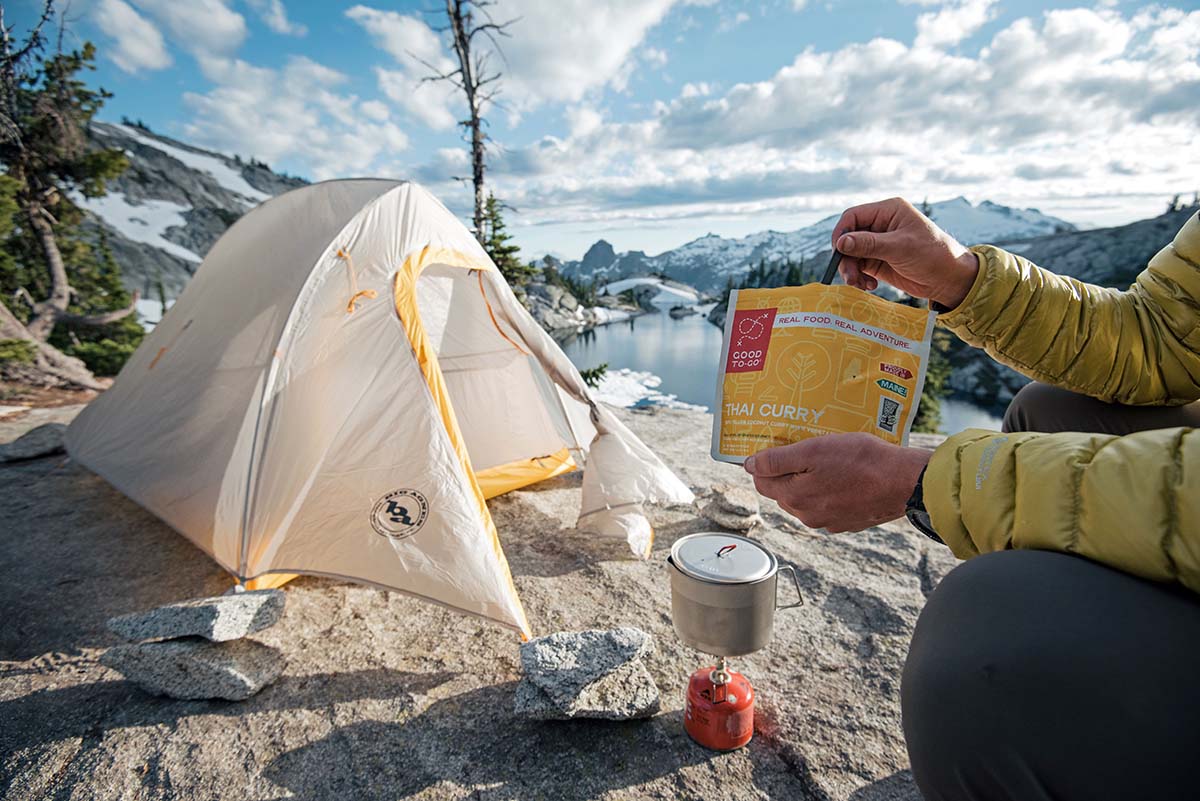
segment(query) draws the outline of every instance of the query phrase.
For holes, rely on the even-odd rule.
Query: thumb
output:
[[[802,443],[794,443],[790,445],[771,448],[760,451],[745,460],[744,469],[749,473],[757,477],[774,477],[802,471],[803,467],[803,461],[801,457]]]
[[[885,233],[877,233],[865,231],[856,231],[844,235],[838,240],[837,249],[845,255],[865,259],[877,259],[888,262],[890,256],[894,255],[896,248],[893,234]]]

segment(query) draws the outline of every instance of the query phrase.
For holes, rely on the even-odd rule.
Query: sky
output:
[[[657,253],[708,233],[739,236],[767,229],[794,230],[856,203],[897,195],[934,201],[958,196],[1038,209],[1086,226],[1118,224],[1162,213],[1171,195],[1200,189],[1200,0],[1170,4],[1121,1],[1036,3],[1020,0],[499,0],[488,9],[496,22],[512,21],[490,61],[501,73],[499,103],[489,107],[488,187],[509,207],[508,223],[525,255],[577,258],[600,237],[617,247]],[[351,3],[305,0],[72,0],[66,11],[69,44],[92,40],[99,49],[93,82],[114,93],[99,118],[129,117],[184,142],[265,161],[274,169],[314,180],[367,175],[417,179],[466,218],[470,208],[468,153],[458,126],[466,105],[455,88],[422,78],[453,66],[436,1]],[[24,32],[37,12],[38,0],[5,0],[7,22]]]

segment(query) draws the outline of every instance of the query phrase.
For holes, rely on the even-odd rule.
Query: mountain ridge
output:
[[[549,260],[573,279],[602,282],[651,273],[661,274],[712,293],[723,288],[727,281],[743,275],[763,259],[769,262],[808,260],[830,251],[830,239],[839,215],[832,215],[810,225],[791,231],[766,230],[739,237],[723,237],[709,233],[651,257],[639,249],[617,253],[609,241],[600,239],[589,248],[582,259],[574,261]],[[1074,224],[1034,209],[1017,209],[986,200],[975,205],[961,196],[931,204],[929,217],[954,236],[968,243],[1013,241],[1037,236],[1078,230]]]

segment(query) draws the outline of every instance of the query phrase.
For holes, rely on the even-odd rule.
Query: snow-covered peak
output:
[[[719,289],[729,277],[742,275],[759,262],[802,261],[830,251],[833,228],[841,215],[832,215],[808,226],[791,232],[764,231],[737,238],[725,238],[710,233],[653,257],[631,252],[616,254],[609,243],[602,240],[592,247],[582,261],[564,263],[567,274],[593,280],[601,276],[610,281],[618,278],[660,272],[705,290]],[[1004,242],[1075,229],[1072,224],[1032,209],[1016,209],[985,200],[976,206],[962,196],[930,204],[930,217],[947,232],[966,244]]]

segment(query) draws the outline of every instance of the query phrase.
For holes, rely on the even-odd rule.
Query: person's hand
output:
[[[904,516],[907,502],[931,454],[925,451],[893,445],[865,432],[826,435],[759,452],[745,461],[744,467],[754,478],[755,486],[759,493],[778,502],[784,510],[812,528],[823,528],[834,532],[857,531]]]
[[[875,289],[881,280],[914,297],[930,299],[949,310],[957,307],[966,296],[974,282],[979,267],[977,257],[901,197],[853,207],[845,211],[835,226],[832,237],[833,247],[844,255],[839,269],[847,284],[868,291]]]

